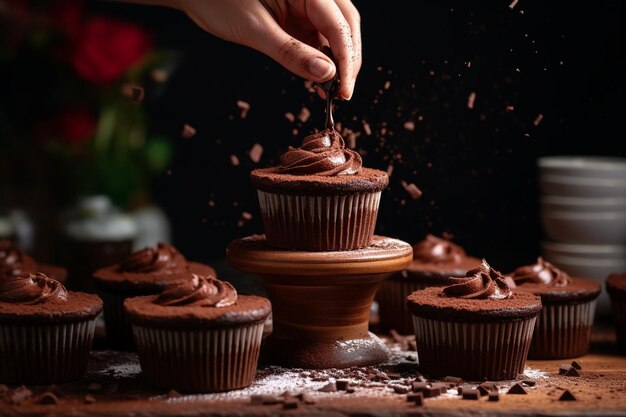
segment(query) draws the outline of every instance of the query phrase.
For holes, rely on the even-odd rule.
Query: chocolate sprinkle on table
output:
[[[526,390],[525,390],[521,384],[517,383],[512,386],[511,386],[507,392],[507,394],[527,394]]]

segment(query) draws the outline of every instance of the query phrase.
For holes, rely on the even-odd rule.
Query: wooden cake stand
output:
[[[227,261],[236,269],[254,274],[259,277],[272,303],[273,330],[263,346],[261,361],[268,364],[311,369],[377,365],[389,359],[387,349],[380,339],[368,331],[370,308],[380,282],[395,272],[405,269],[412,261],[412,248],[408,243],[387,237],[374,236],[371,247],[352,251],[318,252],[290,251],[272,248],[266,242],[264,235],[254,235],[232,242],[227,249]]]

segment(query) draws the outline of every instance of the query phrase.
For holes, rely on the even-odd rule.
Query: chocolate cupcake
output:
[[[451,284],[450,277],[464,277],[468,270],[481,266],[481,260],[467,255],[464,249],[451,241],[428,234],[425,239],[413,245],[413,261],[407,269],[382,282],[376,297],[378,303],[380,324],[381,330],[395,330],[401,334],[413,334],[412,316],[407,307],[405,299],[410,293],[424,288],[445,286]]]
[[[518,268],[509,275],[520,289],[530,292],[542,298],[543,309],[537,321],[529,353],[529,359],[559,359],[580,356],[588,352],[590,344],[591,331],[593,325],[596,300],[602,290],[600,284],[591,279],[572,277],[548,262],[539,257],[536,263]]]
[[[264,323],[271,311],[271,304],[266,298],[252,295],[239,295],[230,284],[212,277],[195,275],[192,280],[171,285],[158,295],[144,296],[126,299],[124,306],[132,326],[144,379],[149,383],[157,387],[187,392],[218,392],[232,390],[250,386],[256,373]]]
[[[97,295],[75,292],[68,292],[62,284],[40,273],[17,276],[7,276],[0,278],[0,383],[15,384],[45,384],[65,382],[81,378],[85,373],[95,328],[95,319],[102,309],[102,301]]]
[[[626,351],[626,274],[612,274],[606,279],[605,286],[610,298],[613,319],[613,323],[615,328],[618,344],[621,350]]]
[[[444,287],[433,287],[413,292],[406,300],[413,317],[420,371],[433,377],[453,375],[469,380],[494,380],[513,379],[523,371],[537,316],[541,310],[541,298],[530,293],[513,291],[506,278],[483,261],[480,267],[468,271],[465,278],[451,278],[452,285]]]
[[[64,283],[67,276],[67,272],[65,268],[59,266],[37,262],[16,245],[10,239],[4,239],[0,241],[0,276],[20,276],[26,274],[33,274],[37,272],[42,272],[47,276],[62,283]]]
[[[280,157],[279,167],[252,170],[251,182],[257,189],[266,237],[269,244],[277,248],[312,251],[330,251],[359,249],[370,245],[375,227],[381,192],[389,184],[386,172],[362,167],[362,160],[358,153],[345,147],[342,137],[334,129],[327,129],[304,138],[301,148],[291,148]]]
[[[166,286],[179,281],[189,281],[194,273],[205,275],[216,275],[215,270],[210,266],[195,262],[188,262],[184,256],[170,244],[160,243],[155,247],[148,247],[133,253],[120,263],[96,270],[93,279],[100,295],[104,301],[104,311],[107,339],[111,346],[120,349],[133,349],[133,341],[131,329],[124,312],[123,303],[126,298],[142,295],[159,294]]]

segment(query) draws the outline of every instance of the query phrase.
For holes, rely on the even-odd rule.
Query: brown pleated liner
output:
[[[620,299],[616,297],[611,297],[611,306],[613,322],[616,331],[617,341],[619,345],[622,350],[626,351],[626,300]]]
[[[220,328],[201,330],[180,330],[139,326],[133,325],[133,331],[138,351],[143,376],[146,382],[157,387],[188,392],[221,392],[244,388],[251,384],[256,374],[264,324],[259,323],[235,328]]]
[[[127,297],[123,295],[103,291],[98,294],[102,298],[104,305],[103,309],[105,324],[106,336],[107,344],[112,348],[123,350],[135,350],[132,329],[125,312],[123,305],[124,301]]]
[[[95,328],[95,319],[82,321],[56,324],[32,325],[25,324],[19,325],[0,324],[0,383],[9,384],[32,384],[36,385],[67,382],[79,379],[84,376],[93,340]]]
[[[313,251],[353,250],[370,246],[376,222],[381,192],[355,194],[350,195],[307,196],[275,194],[258,190],[258,194],[266,237],[269,244],[276,247],[289,249]]]
[[[498,322],[472,323],[450,322],[422,318],[413,316],[420,372],[432,377],[442,377],[448,375],[453,375],[469,380],[496,380],[513,379],[523,372],[535,324],[536,318]]]
[[[406,297],[416,290],[420,290],[427,287],[424,283],[417,280],[401,279],[388,279],[380,283],[380,287],[376,295],[376,300],[378,304],[378,309],[380,328],[385,331],[394,330],[403,335],[410,335],[414,332],[412,315],[407,306],[406,301]]]
[[[588,352],[590,345],[591,332],[594,320],[596,299],[582,303],[573,304],[555,304],[543,303],[543,308],[537,320],[529,353],[529,359],[558,359],[582,356]]]

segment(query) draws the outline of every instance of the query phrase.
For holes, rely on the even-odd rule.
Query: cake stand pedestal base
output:
[[[255,235],[234,241],[227,248],[227,260],[235,268],[258,275],[272,303],[273,328],[261,351],[261,361],[268,364],[310,369],[339,368],[380,364],[388,359],[387,349],[379,339],[368,331],[370,309],[380,282],[396,272],[407,268],[412,259],[412,248],[407,242],[375,235],[371,247],[352,251],[322,252],[305,252],[274,249],[267,245],[264,235]]]

